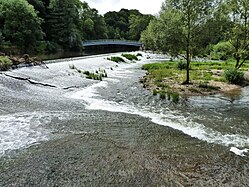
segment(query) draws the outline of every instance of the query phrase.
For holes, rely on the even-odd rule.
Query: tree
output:
[[[200,45],[200,40],[203,33],[201,28],[206,22],[208,17],[210,16],[209,10],[211,9],[213,1],[211,0],[166,0],[162,7],[159,18],[157,18],[157,22],[158,32],[154,33],[157,43],[156,45],[158,49],[164,52],[168,52],[172,55],[180,55],[184,57],[187,61],[186,70],[186,79],[183,84],[190,84],[190,65],[192,57],[198,53]]]
[[[83,39],[86,40],[105,39],[107,38],[107,27],[103,16],[99,15],[98,11],[95,9],[90,8],[86,2],[82,2],[79,10],[80,14],[80,29],[83,34]]]
[[[158,36],[159,35],[155,33],[158,33],[159,24],[159,20],[157,19],[152,19],[146,29],[147,30],[144,30],[141,34],[141,39],[140,37],[141,42],[145,45],[146,49],[150,49],[154,51],[157,50],[159,50],[157,45],[159,41],[157,38]]]
[[[226,0],[224,6],[226,6],[228,11],[227,16],[231,19],[232,25],[232,29],[231,31],[227,33],[228,40],[232,45],[234,48],[234,55],[233,55],[236,61],[235,68],[239,69],[246,61],[247,60],[249,60],[249,0]]]
[[[92,13],[92,19],[94,23],[93,35],[93,39],[106,39],[107,37],[107,29],[105,21],[103,16],[99,15],[97,10],[95,9],[91,9]]]
[[[36,12],[32,6],[25,0],[10,0],[6,1],[4,0],[0,0],[1,8],[0,13],[1,11],[1,21],[3,29],[3,37],[4,35],[6,41],[10,41],[11,43],[12,44],[18,46],[22,51],[27,52],[31,50],[32,51],[37,42],[43,39],[43,33],[41,27],[41,19],[38,17]]]
[[[58,44],[64,48],[62,49],[71,50],[77,50],[81,48],[81,43],[82,39],[80,30],[79,29],[79,25],[80,20],[78,8],[79,2],[78,0],[55,0],[50,3],[50,9],[48,17],[48,27],[49,25],[48,34],[48,39],[53,42]]]
[[[144,31],[147,27],[150,21],[153,17],[152,15],[144,15],[140,14],[142,15],[131,15],[129,18],[129,39],[134,40],[135,40],[139,41],[141,36],[142,31]]]
[[[104,16],[105,21],[108,29],[108,38],[112,38],[113,40],[113,37],[117,39],[130,39],[130,27],[131,23],[130,21],[130,17],[135,16],[142,16],[142,15],[138,10],[134,10],[122,9],[118,12],[112,11],[111,12],[107,12]]]
[[[3,37],[1,29],[0,30],[0,45],[2,45],[3,41]]]

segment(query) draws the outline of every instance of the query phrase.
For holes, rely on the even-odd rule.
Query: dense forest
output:
[[[13,54],[20,53],[54,53],[60,50],[69,51],[78,51],[82,49],[81,42],[85,40],[108,39],[116,39],[139,40],[142,31],[145,30],[153,16],[141,14],[138,10],[132,10],[122,9],[118,12],[107,12],[104,16],[100,15],[96,9],[90,8],[88,4],[79,0],[0,0],[0,51]]]

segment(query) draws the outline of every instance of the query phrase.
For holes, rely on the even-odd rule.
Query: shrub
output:
[[[114,56],[116,57],[111,57],[106,59],[117,63],[124,62],[125,62],[123,58],[122,57]]]
[[[157,95],[158,92],[155,88],[153,91],[153,95]]]
[[[213,46],[213,49],[211,53],[211,58],[215,60],[226,60],[232,57],[232,55],[234,50],[232,44],[229,42],[219,42],[219,43]]]
[[[131,61],[136,60],[138,60],[138,57],[136,55],[128,54],[122,54],[122,56]]]
[[[166,93],[163,91],[161,91],[159,95],[160,95],[160,99],[165,99],[166,97]]]
[[[7,57],[5,56],[0,56],[0,71],[6,71],[11,68],[12,64],[11,60]]]
[[[82,73],[88,76],[90,75],[90,72],[89,71],[85,71]]]
[[[175,92],[171,93],[172,102],[177,103],[179,102],[180,97],[179,93]]]
[[[139,57],[140,55],[140,57],[144,56],[140,53],[136,53],[138,54],[135,56]]]
[[[187,67],[187,63],[183,61],[179,61],[177,64],[177,69],[181,70],[185,70]]]
[[[244,80],[244,72],[241,71],[237,69],[228,69],[230,70],[226,70],[225,73],[225,77],[228,82],[234,84],[241,84]]]

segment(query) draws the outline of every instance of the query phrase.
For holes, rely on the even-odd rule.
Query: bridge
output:
[[[90,41],[86,41],[82,42],[83,47],[95,46],[112,45],[131,46],[138,47],[143,47],[143,44],[142,43],[137,41],[121,40],[92,40]]]

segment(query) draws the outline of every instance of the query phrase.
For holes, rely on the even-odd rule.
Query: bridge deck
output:
[[[134,41],[118,40],[97,40],[93,41],[86,41],[82,42],[82,45],[85,47],[91,46],[106,45],[121,45],[132,46],[141,47],[144,45],[140,42]]]

